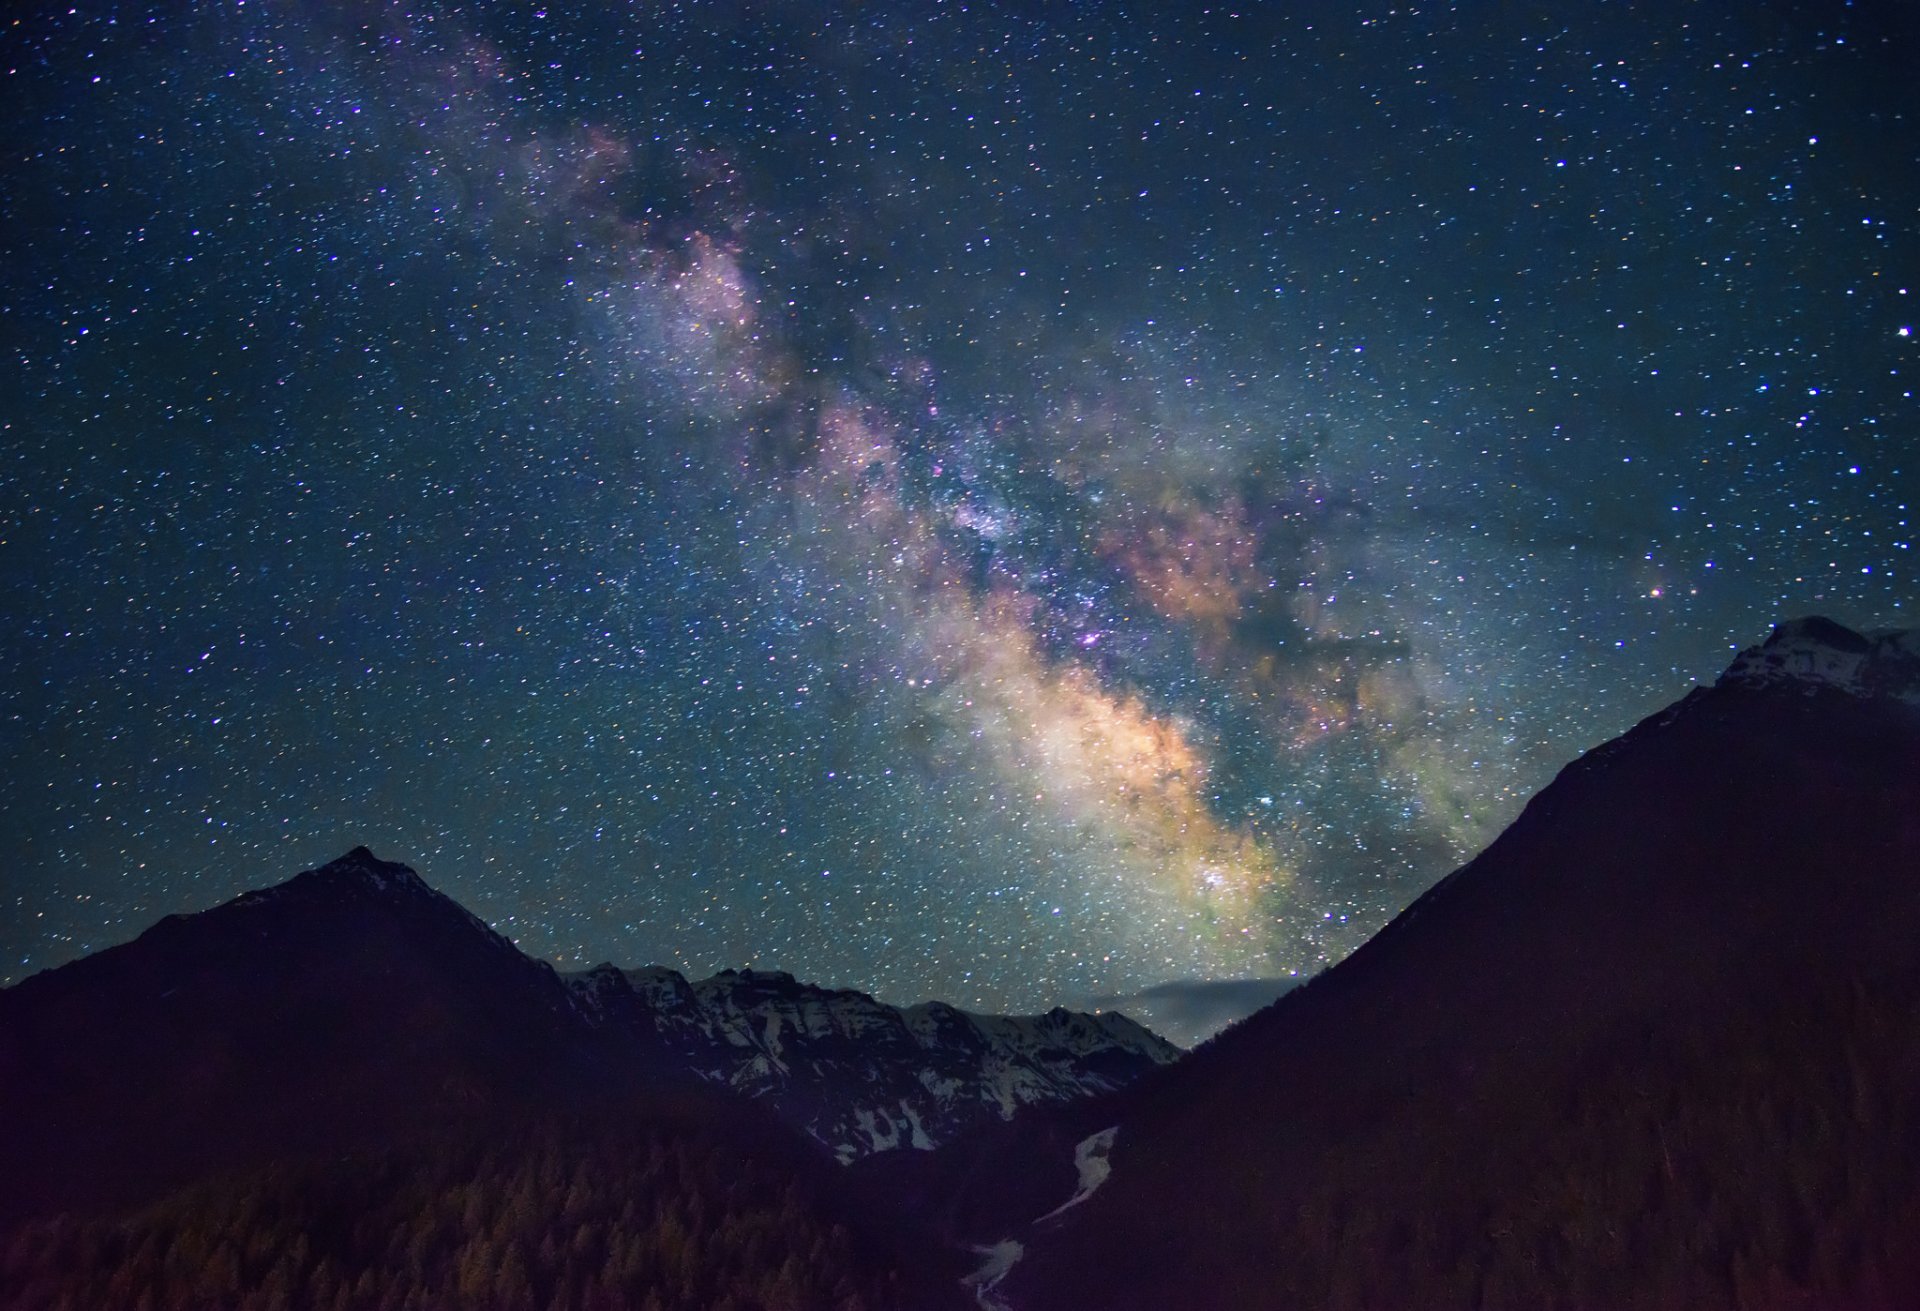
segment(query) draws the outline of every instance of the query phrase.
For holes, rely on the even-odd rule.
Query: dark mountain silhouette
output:
[[[637,1072],[595,1041],[556,976],[400,865],[382,862],[362,847],[327,866],[197,915],[167,917],[130,943],[36,976],[0,993],[0,1122],[12,1127],[0,1140],[1,1205],[10,1213],[126,1203],[219,1170],[269,1158],[388,1141],[457,1120],[506,1113],[588,1085],[619,1088]]]
[[[1025,1207],[983,1230],[994,1150],[975,1141],[929,1159],[935,1204],[984,1241],[1010,1236],[1025,1247],[987,1300],[1030,1311],[1285,1307],[1864,1308],[1920,1305],[1920,662],[1920,633],[1866,637],[1817,619],[1784,626],[1721,679],[1569,766],[1483,854],[1429,892],[1351,958],[1132,1090],[1054,1118],[1051,1206],[1063,1201],[1063,1142],[1095,1124],[1116,1126],[1107,1178],[1075,1205],[1034,1223],[1035,1189],[999,1188]],[[1019,1125],[1027,1148],[1049,1136]],[[972,1180],[970,1196],[938,1193]]]
[[[1121,1015],[976,1016],[936,1003],[901,1011],[857,992],[820,990],[783,974],[729,971],[692,984],[673,971],[598,969],[563,978],[507,941],[407,869],[359,849],[324,867],[199,915],[168,917],[135,941],[0,991],[0,1119],[24,1128],[0,1145],[0,1168],[11,1181],[0,1214],[131,1199],[232,1163],[390,1140],[463,1119],[704,1087],[755,1099],[846,1159],[891,1147],[919,1147],[1029,1105],[1114,1089],[1179,1052]]]
[[[711,1082],[583,1009],[575,989],[407,870],[359,849],[328,865],[199,915],[168,917],[133,942],[32,978],[0,994],[0,1306],[13,1307],[552,1307],[911,1308],[948,1306],[959,1297],[952,1257],[864,1203],[826,1152],[764,1105]]]
[[[614,1306],[939,1306],[960,1296],[954,1258],[867,1201],[834,1159],[913,1145],[1010,1115],[1021,1106],[1111,1089],[1178,1052],[1123,1017],[1056,1013],[1028,1019],[971,1015],[936,1004],[900,1011],[857,993],[819,990],[784,975],[728,972],[693,985],[671,971],[600,969],[562,978],[408,871],[361,848],[321,868],[197,915],[168,917],[134,941],[0,990],[0,1306],[23,1306],[386,1305],[391,1305]]]

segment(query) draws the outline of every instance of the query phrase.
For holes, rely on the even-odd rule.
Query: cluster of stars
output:
[[[0,320],[11,365],[0,481],[0,799],[13,869],[0,902],[0,981],[12,981],[364,843],[415,866],[524,946],[563,964],[761,965],[885,996],[1012,1010],[1131,996],[1169,980],[1291,977],[1338,958],[1485,841],[1566,761],[1682,693],[1782,617],[1819,610],[1862,628],[1912,622],[1914,132],[1900,32],[1875,13],[1513,12],[1323,4],[1229,11],[822,3],[789,6],[465,7],[204,5],[177,12],[39,10],[10,21]]]

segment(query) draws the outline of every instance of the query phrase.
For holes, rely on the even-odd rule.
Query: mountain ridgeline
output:
[[[750,970],[693,982],[663,968],[556,974],[417,879],[363,851],[0,992],[0,1306],[19,1307],[415,1308],[1106,1311],[1152,1308],[1888,1308],[1920,1306],[1920,779],[1920,634],[1862,635],[1817,618],[1784,625],[1718,680],[1568,766],[1487,850],[1418,900],[1353,956],[1187,1056],[1118,1015],[974,1016],[937,1004],[904,1009]]]
[[[1050,1311],[1307,1307],[1644,1308],[1884,1308],[1920,1306],[1920,749],[1920,632],[1863,637],[1822,619],[1785,625],[1718,680],[1567,767],[1484,853],[1426,894],[1346,961],[1116,1101],[1109,1181],[1070,1211],[979,1238],[1018,1237],[1023,1254],[996,1290],[1009,1306]]]
[[[606,965],[567,978],[584,1013],[700,1076],[765,1102],[845,1161],[904,1147],[926,1150],[1028,1106],[1071,1101],[1115,1090],[1182,1053],[1121,1013],[1083,1014],[1058,1008],[1037,1017],[977,1016],[937,1001],[901,1010],[854,991],[820,989],[781,973],[730,970],[696,983],[662,967],[628,972]]]
[[[810,988],[785,975],[730,971],[694,984],[669,971],[599,969],[564,977],[519,949],[408,870],[359,848],[326,866],[198,915],[168,917],[137,939],[0,991],[0,1222],[23,1226],[0,1269],[0,1306],[129,1305],[91,1275],[141,1263],[121,1284],[188,1305],[242,1305],[269,1280],[334,1296],[360,1287],[407,1290],[398,1305],[478,1305],[510,1285],[512,1306],[636,1305],[839,1306],[786,1293],[844,1286],[860,1307],[937,1305],[959,1295],[943,1254],[894,1261],[912,1242],[890,1216],[863,1220],[839,1163],[885,1148],[920,1149],[1033,1103],[1112,1090],[1179,1051],[1120,1015],[977,1016],[938,1004],[901,1011],[858,993]],[[586,1198],[562,1234],[548,1227],[556,1189]],[[258,1256],[303,1234],[304,1264]],[[512,1255],[516,1277],[497,1283],[474,1272]],[[762,1230],[801,1243],[798,1257],[786,1244],[740,1238]],[[126,1247],[127,1215],[145,1237]],[[386,1216],[369,1231],[350,1215]],[[211,1226],[242,1235],[215,1243]]]

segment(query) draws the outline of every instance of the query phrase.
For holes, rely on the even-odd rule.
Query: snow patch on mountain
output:
[[[975,1247],[973,1251],[985,1259],[980,1267],[961,1281],[962,1285],[973,1292],[977,1305],[984,1311],[1011,1311],[1009,1304],[999,1297],[995,1291],[1024,1254],[1024,1246],[1017,1240],[1005,1239],[989,1247]]]
[[[1039,1218],[1044,1221],[1055,1217],[1085,1201],[1109,1178],[1111,1171],[1110,1153],[1118,1133],[1118,1126],[1113,1126],[1089,1136],[1075,1146],[1075,1163],[1078,1179],[1076,1191],[1069,1199]]]
[[[567,978],[577,1007],[594,1024],[619,1028],[685,1064],[703,1078],[770,1103],[846,1162],[883,1150],[929,1150],[976,1124],[1009,1118],[1028,1105],[1063,1102],[1120,1088],[1151,1068],[1179,1057],[1180,1050],[1119,1013],[1083,1014],[1061,1009],[1026,1017],[976,1015],[939,1002],[897,1009],[856,991],[821,989],[777,972],[730,970],[692,984],[674,971],[658,967],[626,971],[603,965]]]

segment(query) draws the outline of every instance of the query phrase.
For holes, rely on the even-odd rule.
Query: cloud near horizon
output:
[[[1136,1019],[1169,1040],[1188,1049],[1263,1008],[1306,980],[1304,975],[1230,980],[1171,980],[1128,994],[1093,997],[1088,1004],[1098,1009],[1120,1011]]]

